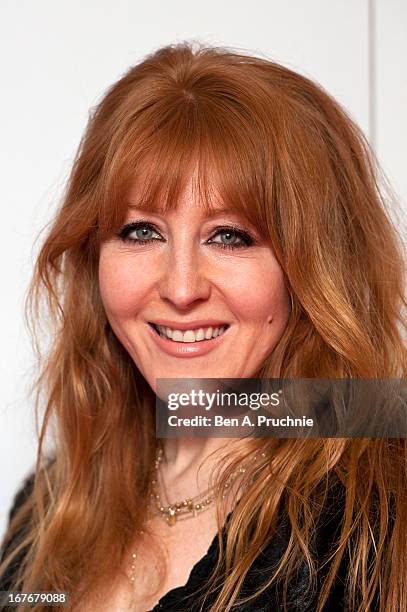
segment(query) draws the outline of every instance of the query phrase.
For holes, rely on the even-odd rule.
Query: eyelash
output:
[[[140,244],[146,244],[157,240],[156,238],[140,239],[128,238],[131,232],[141,228],[146,228],[155,233],[159,233],[151,222],[139,221],[127,224],[122,227],[117,236],[124,242]],[[244,243],[238,245],[218,243],[211,243],[223,249],[229,249],[234,250],[249,247],[255,244],[255,240],[246,232],[234,226],[223,226],[216,229],[214,236],[220,233],[225,233],[227,232],[232,233],[238,237]]]

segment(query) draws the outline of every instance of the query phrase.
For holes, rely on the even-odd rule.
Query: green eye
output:
[[[229,246],[231,245],[235,245],[237,241],[239,244],[239,238],[235,232],[228,231],[222,230],[224,231],[218,232],[217,236],[220,236],[223,243],[224,244]]]
[[[157,239],[150,234],[155,234],[160,241],[161,237],[155,229],[153,225],[147,222],[136,222],[134,223],[130,223],[124,226],[118,234],[121,239],[126,242],[141,243],[145,243],[150,242]]]
[[[136,234],[136,236],[137,238],[142,240],[151,238],[152,237],[148,235],[153,232],[152,231],[150,228],[140,227],[132,231]]]
[[[254,239],[245,231],[238,228],[226,227],[217,228],[211,239],[206,244],[213,244],[221,248],[234,249],[247,248],[255,243]],[[121,229],[118,235],[121,241],[136,244],[146,244],[155,241],[163,241],[162,237],[151,223],[143,221],[128,223]],[[214,239],[220,236],[220,241]]]
[[[222,248],[226,248],[233,249],[242,248],[250,246],[255,243],[253,239],[248,233],[236,228],[221,228],[216,231],[215,238],[217,235],[225,238],[219,242],[212,239],[210,243],[219,245]]]

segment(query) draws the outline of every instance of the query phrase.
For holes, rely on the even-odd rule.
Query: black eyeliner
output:
[[[231,231],[235,233],[237,235],[244,240],[248,247],[249,246],[254,245],[256,241],[255,240],[249,233],[242,229],[237,226],[230,226],[224,225],[226,226],[220,226],[215,228],[216,233],[224,231]]]
[[[130,232],[140,227],[144,227],[152,231],[159,233],[158,231],[152,223],[148,221],[138,220],[139,221],[130,222],[121,227],[117,235],[122,239],[125,240]]]
[[[230,245],[219,243],[210,242],[209,244],[215,244],[223,248],[238,249],[244,246],[250,247],[256,244],[256,240],[246,231],[239,227],[234,225],[222,225],[215,227],[212,231],[212,238],[223,232],[232,232],[243,241],[244,245]],[[158,234],[161,234],[156,227],[149,221],[143,219],[127,223],[120,229],[117,235],[121,240],[142,244],[152,241],[151,237],[147,239],[139,238],[135,240],[127,238],[130,232],[142,227]]]

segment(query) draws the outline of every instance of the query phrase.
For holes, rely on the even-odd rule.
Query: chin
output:
[[[229,372],[222,371],[218,368],[214,369],[196,367],[188,369],[182,368],[175,368],[170,371],[166,370],[155,373],[154,377],[147,377],[148,382],[153,389],[156,390],[157,384],[156,383],[157,379],[206,379],[239,378],[237,375]]]

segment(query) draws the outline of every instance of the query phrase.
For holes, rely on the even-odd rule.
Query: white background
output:
[[[32,354],[23,319],[23,302],[38,245],[35,241],[40,231],[51,217],[59,198],[91,107],[95,105],[108,86],[119,78],[127,68],[158,47],[183,40],[197,40],[208,44],[223,45],[276,60],[316,80],[343,104],[369,137],[387,174],[403,205],[407,209],[407,174],[405,170],[407,133],[407,2],[400,0],[209,0],[199,4],[183,0],[141,2],[136,0],[0,0],[1,129],[0,154],[1,179],[1,329],[0,480],[0,538],[4,530],[12,498],[23,477],[32,469],[35,455],[35,433],[32,401],[27,398],[27,390],[32,378]]]

